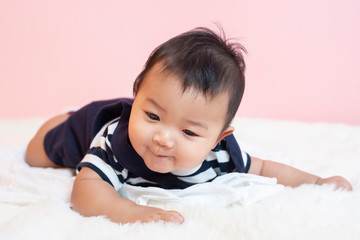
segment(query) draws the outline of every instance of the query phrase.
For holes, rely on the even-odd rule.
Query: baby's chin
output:
[[[164,174],[169,173],[174,170],[172,167],[161,165],[163,164],[152,164],[146,161],[144,161],[146,166],[147,166],[147,168],[154,172],[160,173]]]
[[[149,169],[154,172],[164,174],[169,173],[173,170],[164,169],[162,168],[156,168],[150,167],[148,166]]]
[[[155,165],[147,164],[145,161],[145,164],[151,171],[163,174],[170,173],[172,173],[176,175],[183,175],[183,174],[180,173],[185,173],[184,175],[187,175],[186,172],[191,171],[192,171],[193,168],[180,169],[171,167],[167,167],[159,165],[153,166]]]
[[[155,158],[152,157],[148,158],[143,158],[144,162],[148,169],[149,169],[154,172],[165,174],[168,173],[172,173],[176,175],[183,176],[185,176],[191,174],[195,172],[201,167],[202,163],[196,166],[190,165],[185,165],[187,166],[176,164],[177,159],[176,158],[172,156],[173,157]]]

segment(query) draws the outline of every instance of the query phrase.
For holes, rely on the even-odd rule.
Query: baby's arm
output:
[[[85,216],[106,216],[112,221],[120,223],[130,223],[138,221],[144,222],[157,221],[163,220],[169,222],[175,222],[180,224],[184,222],[183,216],[179,213],[175,211],[167,211],[157,208],[138,205],[131,201],[120,197],[114,188],[109,184],[101,179],[97,173],[91,169],[84,166],[77,176],[74,183],[71,199],[73,205],[73,209]]]
[[[251,165],[248,173],[269,177],[273,177],[277,178],[279,184],[295,187],[304,184],[316,184],[320,185],[327,184],[334,184],[336,189],[343,188],[343,189],[352,190],[351,184],[344,178],[340,176],[336,176],[328,178],[321,178],[315,175],[307,173],[287,165],[271,161],[268,161],[253,157],[251,157]]]

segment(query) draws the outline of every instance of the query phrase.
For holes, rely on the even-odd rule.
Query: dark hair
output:
[[[179,35],[158,46],[151,54],[146,63],[144,69],[135,80],[133,89],[134,95],[139,91],[142,82],[146,75],[156,63],[162,62],[164,70],[176,75],[183,81],[183,91],[192,88],[200,92],[206,97],[213,98],[223,92],[229,92],[229,104],[224,129],[229,126],[236,113],[241,101],[243,95],[245,84],[245,78],[244,74],[245,68],[245,64],[242,52],[246,53],[245,48],[238,43],[232,42],[226,39],[223,30],[219,36],[210,29],[204,28],[196,28],[192,30]]]

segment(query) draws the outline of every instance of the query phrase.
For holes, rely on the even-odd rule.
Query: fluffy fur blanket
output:
[[[239,201],[227,206],[221,206],[197,203],[193,205],[176,202],[155,202],[154,206],[177,210],[185,216],[185,223],[181,225],[159,222],[155,223],[115,224],[103,217],[83,217],[71,210],[69,201],[73,179],[73,171],[69,169],[50,169],[30,168],[23,159],[26,143],[35,132],[43,119],[25,119],[23,120],[0,120],[0,130],[3,134],[0,143],[0,239],[172,239],[328,239],[360,239],[360,206],[360,127],[337,124],[292,122],[254,119],[236,119],[234,123],[236,130],[236,136],[243,148],[252,155],[262,158],[282,162],[323,177],[341,175],[347,178],[353,185],[354,190],[350,192],[338,190],[334,191],[331,186],[322,186],[304,185],[294,189],[286,187],[280,191],[245,205]]]

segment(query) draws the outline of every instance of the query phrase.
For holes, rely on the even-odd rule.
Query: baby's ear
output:
[[[229,127],[225,129],[219,137],[215,145],[214,144],[214,148],[221,140],[227,136],[232,134],[234,132],[235,128],[233,126],[229,126]]]

